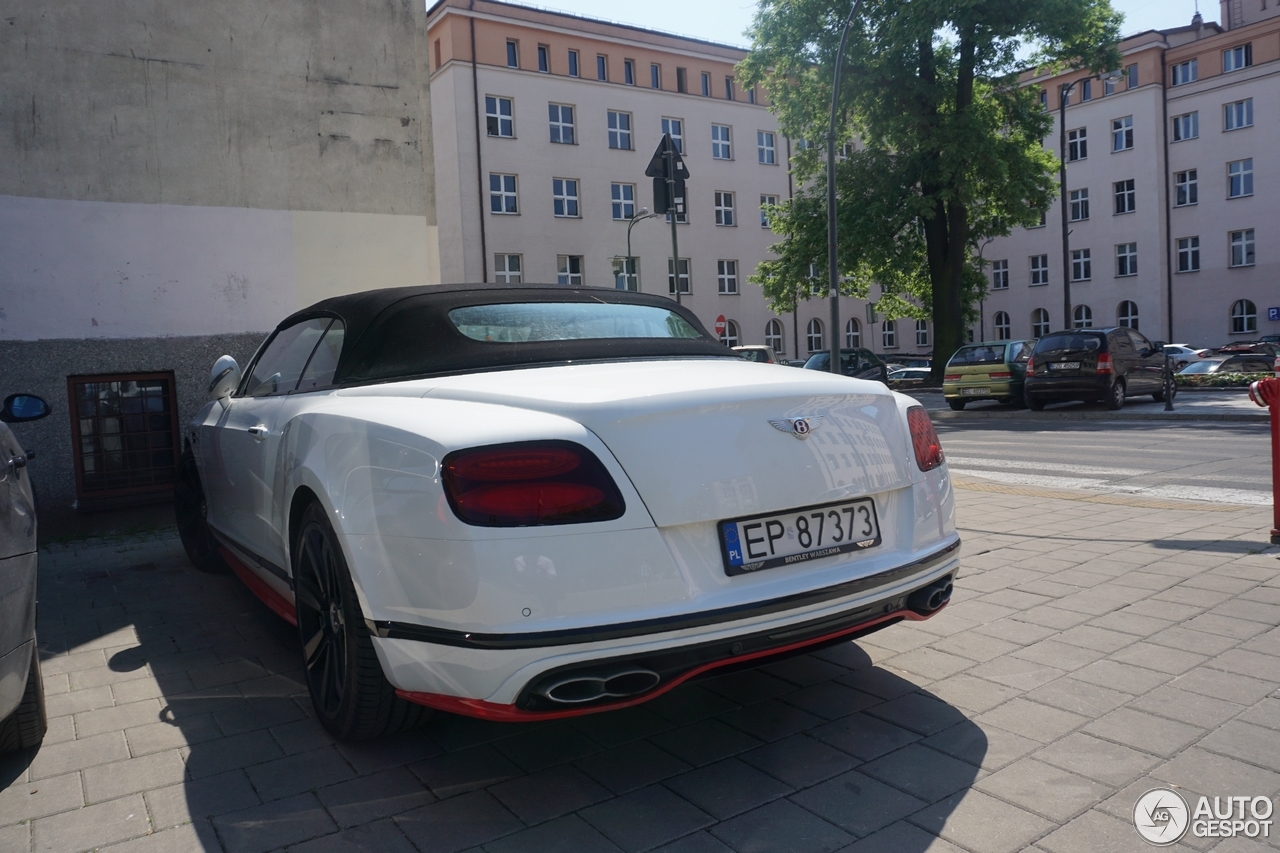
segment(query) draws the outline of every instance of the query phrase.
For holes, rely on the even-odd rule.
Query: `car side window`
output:
[[[1025,342],[1010,344],[1010,353],[1008,357],[1011,363],[1025,363],[1029,360],[1032,350],[1031,344]]]
[[[1133,347],[1132,342],[1128,335],[1124,333],[1116,333],[1111,338],[1110,342],[1112,351],[1121,354],[1128,354],[1133,352]]]
[[[344,338],[345,327],[341,320],[334,320],[315,349],[302,375],[297,387],[297,392],[304,392],[326,387],[332,384]]]
[[[303,370],[324,333],[332,322],[332,318],[322,317],[303,321],[277,332],[255,363],[247,380],[241,390],[242,396],[261,397],[287,393],[294,390]]]
[[[1140,352],[1145,351],[1151,352],[1156,349],[1149,340],[1139,332],[1129,328],[1128,334],[1136,351]]]

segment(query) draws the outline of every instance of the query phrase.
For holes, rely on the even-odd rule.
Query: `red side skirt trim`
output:
[[[294,604],[260,578],[226,547],[220,547],[219,551],[223,558],[248,589],[273,611],[292,625],[297,626],[297,618]]]
[[[945,606],[927,615],[922,615],[910,610],[899,610],[816,638],[705,664],[684,673],[643,696],[612,703],[595,705],[587,708],[540,712],[528,711],[509,705],[468,698],[431,693],[397,690],[397,695],[406,700],[442,711],[486,720],[504,722],[525,722],[566,718],[630,707],[656,698],[695,676],[717,668],[781,654],[837,639],[893,619],[901,618],[911,621],[922,621],[944,610]]]

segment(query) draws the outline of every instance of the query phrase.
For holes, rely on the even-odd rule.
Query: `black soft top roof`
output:
[[[346,385],[541,364],[608,359],[659,357],[739,357],[708,333],[695,314],[668,298],[607,288],[530,284],[474,284],[466,285],[432,285],[374,290],[328,298],[282,320],[277,331],[305,319],[328,316],[341,319],[345,326],[345,339],[334,379],[335,384]],[[547,341],[509,343],[477,341],[462,334],[448,318],[449,311],[460,307],[521,302],[599,302],[660,307],[678,314],[700,333],[700,338],[635,338]]]

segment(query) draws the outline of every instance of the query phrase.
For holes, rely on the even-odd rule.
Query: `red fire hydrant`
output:
[[[1270,540],[1272,544],[1280,544],[1280,355],[1274,361],[1274,378],[1261,380],[1251,384],[1249,390],[1250,399],[1259,406],[1269,407],[1270,413],[1271,443],[1273,489],[1273,526],[1270,532]]]

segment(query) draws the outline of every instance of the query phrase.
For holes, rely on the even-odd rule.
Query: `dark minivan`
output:
[[[884,382],[888,383],[888,371],[885,363],[871,351],[865,348],[845,348],[840,350],[841,372],[847,376]],[[830,371],[830,354],[826,352],[816,352],[810,356],[804,365],[804,369]]]
[[[1042,410],[1047,403],[1072,400],[1104,402],[1109,409],[1118,410],[1123,406],[1126,397],[1151,394],[1156,401],[1164,401],[1164,352],[1136,330],[1123,327],[1102,329],[1072,329],[1049,334],[1038,341],[1026,370],[1025,394],[1028,407],[1036,411]]]

